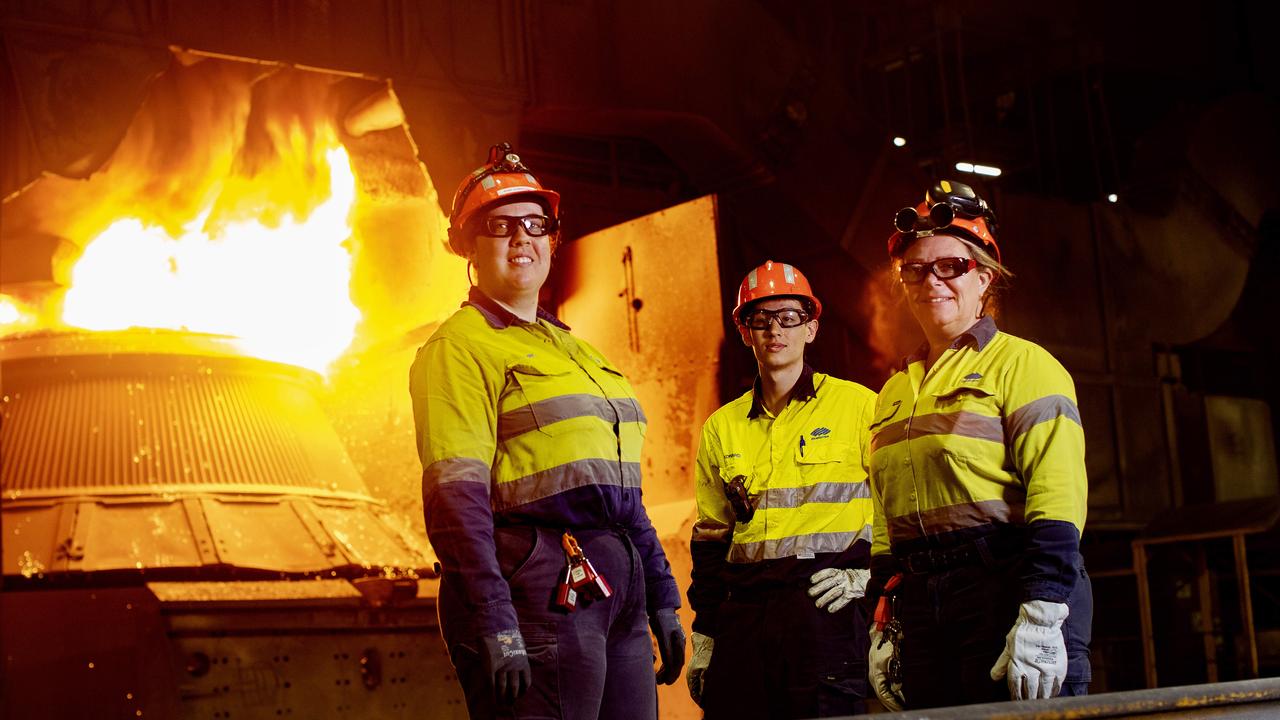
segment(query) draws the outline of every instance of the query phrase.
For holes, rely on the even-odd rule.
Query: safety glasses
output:
[[[977,262],[972,258],[958,257],[945,257],[926,263],[902,263],[899,268],[899,276],[902,282],[911,284],[920,283],[931,273],[940,280],[947,280],[959,277],[971,271],[977,267]]]
[[[802,325],[810,320],[809,315],[803,311],[794,309],[768,310],[758,309],[745,314],[743,321],[744,325],[753,330],[768,330],[772,322],[776,322],[780,328],[792,328]]]
[[[522,217],[501,215],[493,215],[483,218],[484,235],[502,238],[511,237],[521,225],[528,235],[534,237],[544,236],[554,231],[556,225],[555,220],[544,215],[527,215]]]

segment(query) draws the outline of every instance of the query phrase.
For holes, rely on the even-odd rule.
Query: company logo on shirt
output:
[[[818,427],[811,431],[810,437],[816,440],[828,437],[832,431],[826,427]]]
[[[725,455],[725,460],[741,457],[741,453],[732,453]]]
[[[963,379],[964,382],[975,382],[979,380],[983,377],[980,373],[974,372],[965,376]]]

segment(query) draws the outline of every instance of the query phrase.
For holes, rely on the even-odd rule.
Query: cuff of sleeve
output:
[[[1033,582],[1024,586],[1023,591],[1022,602],[1028,602],[1038,600],[1042,600],[1057,603],[1066,603],[1071,593],[1071,588],[1067,588],[1058,583],[1048,582]]]
[[[477,633],[483,636],[493,635],[500,631],[519,627],[518,618],[511,601],[501,601],[484,607],[476,611],[475,622]]]
[[[648,587],[646,594],[646,607],[651,614],[660,609],[677,609],[682,607],[679,588],[674,578],[670,578],[660,583]]]
[[[691,631],[712,638],[716,637],[717,625],[717,613],[713,611],[707,611],[705,610],[696,614],[691,625]]]

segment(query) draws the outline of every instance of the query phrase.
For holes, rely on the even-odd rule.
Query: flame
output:
[[[37,316],[25,303],[8,295],[0,294],[0,336],[32,328],[37,325]]]
[[[282,163],[271,172],[256,174],[252,184],[239,177],[229,179],[196,218],[176,232],[131,216],[119,219],[90,241],[70,271],[71,284],[64,298],[62,319],[67,325],[92,330],[117,330],[132,327],[179,329],[232,336],[243,353],[323,371],[350,346],[362,314],[350,300],[351,255],[345,244],[352,233],[350,218],[356,195],[356,181],[346,152],[329,133],[326,142],[313,143],[322,154],[310,166],[318,178],[328,177],[327,198],[302,218],[311,184],[298,181],[299,164]],[[282,192],[298,194],[282,213],[280,203],[257,207],[257,217],[214,223],[211,212],[239,206],[264,192],[275,199]],[[308,143],[298,133],[292,146],[305,150]]]

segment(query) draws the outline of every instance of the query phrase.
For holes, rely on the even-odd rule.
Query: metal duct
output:
[[[236,355],[226,340],[184,333],[40,334],[0,343],[4,398],[1,430],[4,527],[4,574],[31,578],[61,571],[147,571],[218,567],[307,574],[334,572],[339,567],[349,576],[392,567],[411,573],[432,563],[425,544],[368,492],[314,396],[320,377],[298,368]]]

